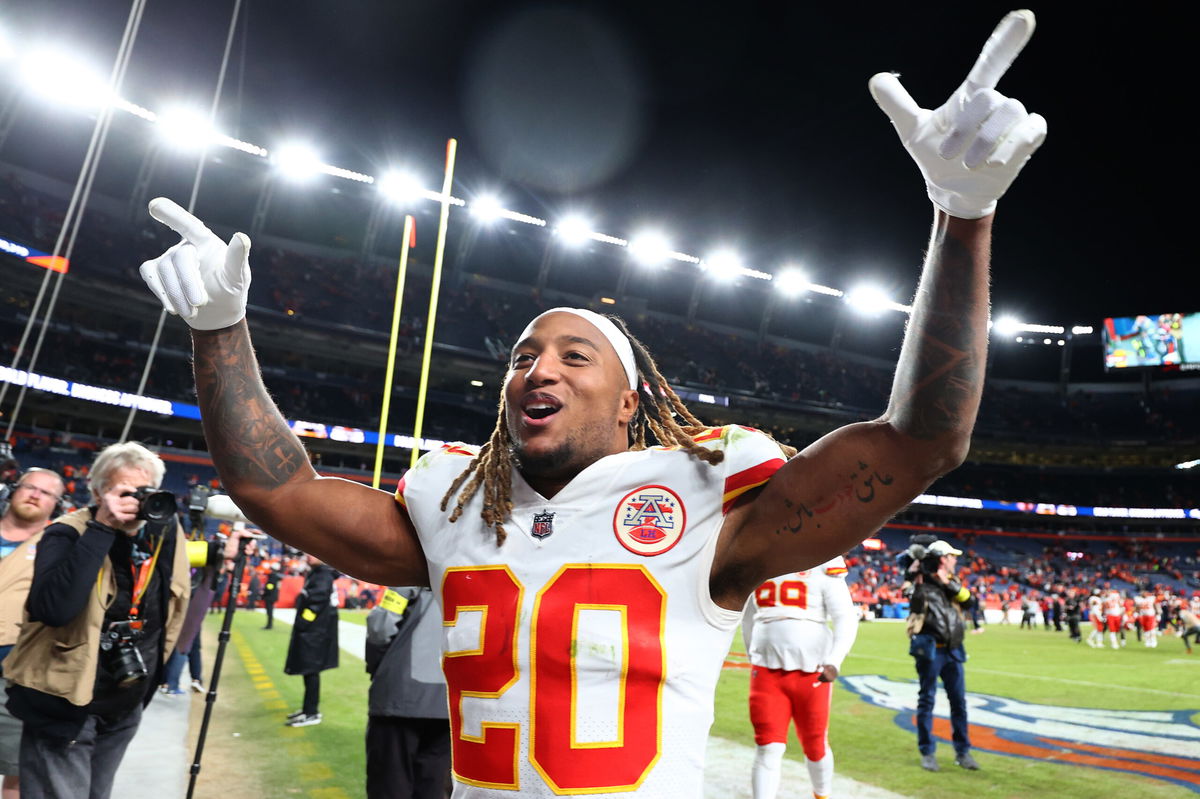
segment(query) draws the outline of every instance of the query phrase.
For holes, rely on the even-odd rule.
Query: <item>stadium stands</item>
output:
[[[971,460],[930,488],[930,494],[1081,506],[1192,508],[1200,507],[1200,478],[1169,467],[1193,453],[1200,436],[1200,381],[1183,378],[1140,383],[1119,379],[1093,380],[1099,350],[1082,343],[1063,383],[1060,358],[996,343]],[[714,401],[690,403],[707,421],[752,423],[801,448],[828,429],[882,412],[890,382],[891,359],[879,356],[898,344],[898,328],[883,326],[870,335],[829,333],[838,311],[813,303],[804,307],[814,324],[782,324],[766,330],[733,327],[711,319],[665,312],[651,302],[624,301],[615,308],[654,352],[672,385]],[[268,235],[256,240],[250,312],[269,387],[287,417],[365,429],[376,429],[396,271],[391,262],[348,249]],[[887,553],[857,552],[852,580],[872,593],[896,582],[887,565],[916,529],[936,529],[973,553],[963,563],[993,603],[1007,591],[1100,580],[1121,587],[1149,584],[1198,589],[1196,519],[1097,519],[914,506],[880,534]],[[161,229],[127,213],[116,199],[97,196],[85,218],[71,266],[35,371],[54,377],[130,392],[136,391],[158,312],[141,290],[136,266],[169,244]],[[495,399],[508,347],[525,319],[556,304],[596,305],[594,295],[571,295],[480,263],[482,247],[465,240],[450,243],[461,259],[446,278],[435,341],[436,362],[423,435],[480,442],[494,423]],[[33,391],[33,408],[18,427],[17,449],[23,464],[82,470],[96,444],[113,436],[125,411]],[[51,250],[65,207],[65,188],[47,178],[0,165],[0,235]],[[430,271],[418,261],[407,280],[391,428],[406,431],[413,415],[416,362],[422,343]],[[188,467],[170,471],[171,489],[185,495],[188,482],[214,480],[195,422],[141,413],[134,435],[181,457]],[[0,255],[0,361],[11,364],[41,272],[13,257]],[[168,321],[145,393],[179,402],[193,402],[188,338],[181,322]],[[363,479],[373,460],[373,447],[312,438],[310,447],[325,468]],[[385,471],[395,481],[408,452],[389,450]],[[773,329],[800,330],[805,338],[778,336]]]

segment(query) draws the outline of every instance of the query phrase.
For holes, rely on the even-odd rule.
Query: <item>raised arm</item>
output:
[[[263,384],[245,319],[246,294],[250,279],[248,261],[249,239],[239,233],[226,245],[202,223],[170,200],[159,198],[150,203],[151,215],[180,233],[184,239],[159,258],[141,265],[142,276],[167,309],[182,316],[192,329],[195,377],[206,441],[224,487],[248,518],[278,539],[318,557],[349,575],[381,584],[427,585],[426,563],[410,519],[389,494],[351,481],[317,476],[299,439],[291,432]]]
[[[739,609],[748,593],[764,579],[794,570],[807,569],[847,550],[875,531],[939,477],[959,465],[966,456],[982,392],[987,342],[989,263],[994,206],[1046,134],[1045,120],[995,92],[996,83],[1033,32],[1033,15],[1028,11],[1008,14],[988,40],[968,78],[942,107],[932,111],[919,108],[890,72],[873,76],[869,87],[925,177],[935,209],[932,235],[885,413],[876,421],[846,426],[818,440],[792,459],[758,493],[746,495],[727,517],[711,575],[711,596],[725,608]]]

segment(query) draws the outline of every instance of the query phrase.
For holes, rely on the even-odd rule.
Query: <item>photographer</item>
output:
[[[114,774],[161,677],[165,654],[172,650],[186,609],[190,589],[189,548],[200,566],[220,558],[216,546],[197,541],[189,547],[177,520],[174,496],[157,490],[166,468],[159,457],[138,443],[112,444],[99,454],[90,472],[91,506],[61,517],[46,529],[37,548],[32,581],[18,643],[3,665],[10,683],[8,709],[25,723],[20,752],[22,793],[29,799],[48,797],[105,799],[111,791]]]
[[[33,554],[42,532],[51,519],[60,514],[63,503],[64,482],[56,472],[35,467],[22,472],[12,484],[0,486],[3,497],[0,501],[0,661],[4,658],[16,643],[26,600],[33,574]],[[0,678],[0,772],[3,776],[2,799],[15,799],[19,794],[19,753],[22,725],[2,704],[7,696],[6,682]]]
[[[942,680],[950,706],[956,762],[963,769],[976,770],[980,768],[970,752],[965,693],[964,666],[966,655],[963,647],[964,623],[962,609],[972,597],[955,575],[956,557],[962,553],[941,539],[928,544],[916,543],[909,547],[911,587],[909,633],[911,637],[910,648],[919,678],[919,693],[916,717],[921,766],[930,771],[940,770],[935,756],[936,744],[932,736],[932,717],[938,678]]]

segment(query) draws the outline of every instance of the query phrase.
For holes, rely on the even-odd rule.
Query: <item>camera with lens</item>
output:
[[[937,535],[924,533],[911,536],[909,546],[898,555],[897,561],[902,573],[906,574],[911,571],[914,563],[919,562],[921,570],[926,573],[937,573],[936,557],[928,557],[927,548],[937,540]],[[934,563],[931,572],[928,568],[929,563]]]
[[[0,516],[4,515],[7,511],[21,471],[19,464],[12,454],[11,445],[5,441],[0,441]]]
[[[0,517],[4,516],[7,512],[11,503],[12,494],[15,490],[15,484],[11,483],[0,483]]]
[[[148,671],[137,645],[144,635],[140,622],[134,620],[112,621],[101,637],[100,648],[102,657],[106,657],[115,681],[122,686],[128,686],[145,680],[148,676]]]
[[[143,486],[124,495],[137,498],[139,506],[136,518],[141,520],[159,523],[167,521],[175,515],[178,509],[176,497],[170,492],[153,488],[148,486]]]

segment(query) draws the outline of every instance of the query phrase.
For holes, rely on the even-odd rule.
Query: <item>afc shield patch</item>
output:
[[[662,554],[677,544],[684,532],[686,521],[686,511],[683,502],[674,491],[662,485],[648,485],[636,489],[625,495],[616,507],[613,522],[614,532],[619,543],[629,551],[642,556],[652,556]]]
[[[531,535],[538,540],[542,540],[554,533],[553,524],[555,512],[543,512],[534,514],[531,529]]]

